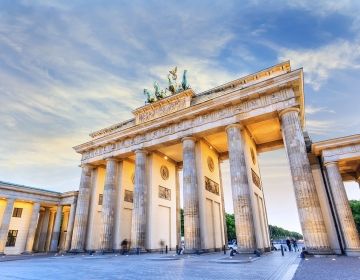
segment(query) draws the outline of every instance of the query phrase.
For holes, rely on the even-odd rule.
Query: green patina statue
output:
[[[182,79],[182,83],[181,84],[182,90],[185,90],[190,88],[190,85],[188,83],[186,73],[187,75],[187,70],[184,70]]]
[[[144,93],[147,97],[146,104],[152,103],[156,101],[156,98],[152,96],[152,93],[146,89],[144,89]]]
[[[188,89],[191,87],[188,83],[187,78],[187,70],[184,70],[182,78],[182,81],[180,85],[177,82],[177,67],[175,67],[175,68],[169,71],[168,78],[168,86],[165,90],[161,90],[159,85],[157,81],[155,81],[153,85],[155,90],[153,95],[149,90],[145,89],[144,88],[144,93],[147,97],[146,105],[147,104],[152,103],[163,98],[167,96],[167,91],[169,91],[172,95]]]

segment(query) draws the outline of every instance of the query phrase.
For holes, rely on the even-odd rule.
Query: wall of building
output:
[[[21,202],[15,202],[14,204],[14,208],[23,208],[21,217],[11,217],[9,228],[9,230],[18,230],[15,246],[13,247],[5,247],[4,253],[12,255],[13,254],[21,254],[25,249],[26,242],[28,231],[33,206],[31,203]]]
[[[119,173],[117,200],[116,204],[118,212],[116,214],[115,219],[117,220],[114,224],[119,223],[119,227],[115,229],[114,236],[115,234],[115,248],[121,248],[121,243],[124,239],[131,240],[131,229],[132,217],[133,203],[131,202],[125,201],[125,195],[126,191],[131,191],[133,195],[134,187],[134,181],[135,165],[132,161],[123,160],[119,165]]]
[[[320,205],[329,239],[330,245],[336,254],[341,254],[341,250],[335,226],[333,215],[332,215],[325,184],[323,179],[320,165],[315,156],[309,154],[310,158],[309,159],[310,161],[312,172],[316,187],[316,189],[319,199]]]
[[[148,233],[147,248],[151,250],[156,250],[160,249],[160,241],[163,240],[165,245],[173,249],[177,246],[176,233],[176,167],[174,163],[157,154],[154,153],[149,156],[149,165],[148,163],[149,170],[148,179],[149,185],[148,200],[149,204],[148,211],[148,223],[147,227]],[[159,197],[159,188],[160,186],[170,190],[170,200]],[[169,172],[169,176],[167,180],[163,179],[160,172],[161,166],[166,166]]]
[[[223,219],[221,195],[219,166],[218,155],[215,150],[211,148],[208,144],[203,141],[198,141],[196,145],[196,161],[198,173],[199,206],[200,216],[204,218],[200,220],[200,231],[201,235],[202,249],[208,250],[221,249],[224,243]],[[213,193],[205,189],[205,176],[219,186],[218,187],[218,194]],[[212,172],[208,165],[208,158],[212,159],[214,168]]]
[[[90,201],[89,214],[88,226],[87,231],[86,250],[95,250],[99,249],[99,245],[101,225],[101,212],[102,206],[98,204],[99,198],[99,194],[103,194],[104,189],[105,179],[106,170],[104,166],[100,166],[93,170],[91,181],[92,179],[91,187],[92,189]]]
[[[251,138],[247,130],[245,130],[241,133],[243,134],[244,148],[245,158],[248,174],[248,178],[249,184],[252,190],[251,203],[252,203],[253,215],[255,230],[257,248],[261,249],[270,248],[270,242],[268,226],[265,204],[264,196],[262,187],[261,183],[261,179],[260,170],[258,162],[258,156],[255,143]],[[260,188],[256,185],[253,179],[253,171],[257,175],[260,181]]]

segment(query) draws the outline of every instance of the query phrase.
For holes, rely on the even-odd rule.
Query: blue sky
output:
[[[170,68],[176,65],[188,69],[190,84],[198,92],[289,59],[293,69],[303,66],[305,75],[306,113],[306,127],[313,140],[321,140],[360,132],[359,94],[360,80],[360,1],[339,1],[304,0],[288,1],[158,1],[12,1],[1,0],[0,8],[0,180],[62,191],[77,189],[80,176],[79,157],[71,147],[88,140],[88,133],[128,118],[132,110],[144,103],[142,88],[151,86],[155,79],[165,86],[165,75]],[[272,205],[284,193],[282,186],[287,187],[291,182],[281,179],[288,167],[283,150],[274,153],[261,155],[262,171],[265,190],[277,189],[275,198],[267,199],[269,216],[275,216]],[[359,196],[356,184],[347,184],[354,197]],[[296,216],[283,219],[296,220]],[[280,201],[288,200],[285,195]]]

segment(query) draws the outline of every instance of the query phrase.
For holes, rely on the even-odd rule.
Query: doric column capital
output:
[[[280,118],[285,114],[289,112],[295,112],[299,113],[300,111],[300,109],[296,107],[290,107],[292,108],[287,108],[278,112]]]
[[[80,166],[84,171],[88,173],[88,172],[92,172],[90,171],[95,167],[93,165],[87,164],[81,164]]]
[[[15,202],[15,198],[9,197],[7,197],[6,200],[7,203],[14,203]]]
[[[185,137],[184,137],[180,140],[183,142],[187,140],[192,140],[194,142],[198,141],[197,140],[197,138],[193,136],[187,136]]]
[[[136,151],[135,149],[135,154],[143,154],[147,155],[149,152],[147,150],[143,149],[137,149]]]
[[[335,166],[338,167],[338,162],[336,161],[327,161],[323,163],[325,167],[331,166]]]
[[[106,157],[105,160],[107,162],[118,162],[121,160],[119,158],[111,157]]]
[[[231,124],[227,126],[226,126],[225,130],[227,133],[228,129],[235,127],[241,130],[245,127],[241,124],[239,123],[233,123],[235,124]]]

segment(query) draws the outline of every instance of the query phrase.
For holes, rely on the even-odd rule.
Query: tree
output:
[[[293,238],[299,240],[299,239],[303,239],[303,236],[300,234],[296,232],[287,230],[277,226],[269,225],[269,229],[270,239],[278,239]]]
[[[349,202],[355,222],[359,235],[360,233],[360,201],[358,200],[350,200]]]
[[[235,222],[234,214],[230,214],[226,213],[225,215],[226,219],[227,231],[228,240],[230,241],[237,238],[236,237]]]
[[[298,240],[300,239],[304,239],[302,235],[296,232],[286,230],[280,227],[276,226],[269,225],[269,231],[271,240],[272,239],[283,239],[288,238],[286,237],[293,238]],[[232,239],[236,239],[235,221],[234,214],[230,214],[226,213],[226,218],[227,230],[228,240],[231,241]]]

